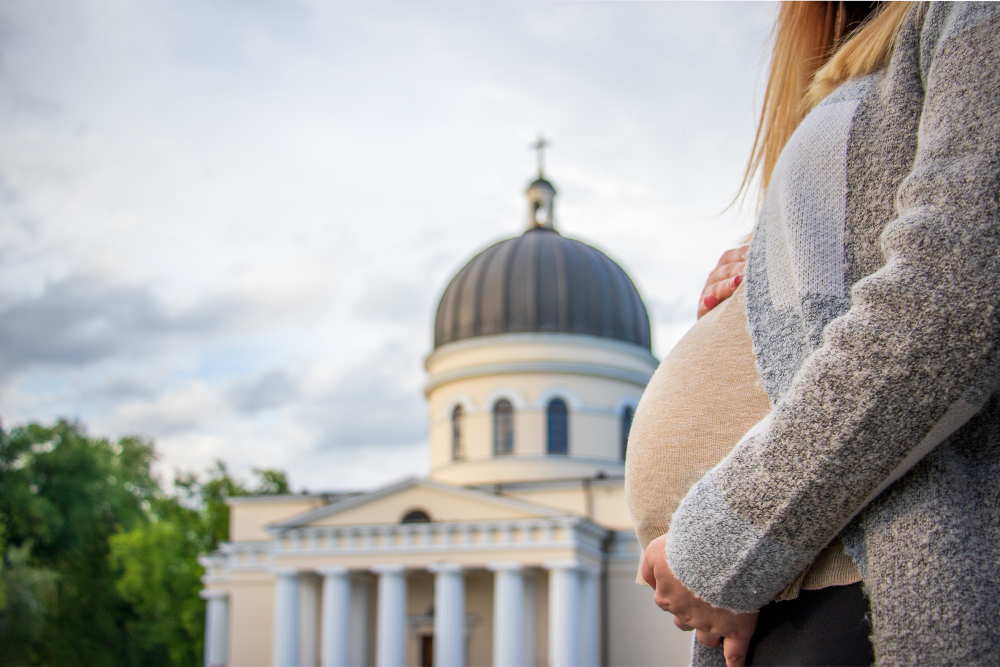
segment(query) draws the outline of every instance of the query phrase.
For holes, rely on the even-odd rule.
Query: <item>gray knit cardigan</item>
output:
[[[877,664],[1000,664],[1000,396],[994,394],[1000,372],[1000,8],[998,4],[933,4],[910,11],[887,68],[847,82],[809,114],[789,141],[776,166],[751,247],[747,269],[747,311],[757,364],[774,409],[724,459],[692,488],[675,513],[667,540],[667,559],[676,576],[697,595],[715,605],[735,610],[756,610],[771,600],[838,534],[861,572],[870,602]],[[695,646],[695,664],[717,663],[722,653]]]

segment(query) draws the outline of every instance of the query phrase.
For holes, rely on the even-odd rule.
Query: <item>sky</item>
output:
[[[525,187],[537,174],[530,143],[542,132],[553,144],[546,154],[546,176],[557,186],[556,227],[563,233],[595,245],[620,263],[635,281],[650,311],[655,353],[660,359],[693,323],[700,287],[720,255],[751,228],[754,202],[731,207],[751,147],[775,5],[757,3],[218,0],[9,0],[0,5],[0,417],[7,428],[30,421],[79,420],[93,436],[143,435],[156,441],[165,482],[178,470],[204,471],[220,458],[240,477],[257,467],[285,469],[295,490],[361,489],[428,471],[423,359],[432,349],[433,310],[449,279],[480,249],[524,230]]]

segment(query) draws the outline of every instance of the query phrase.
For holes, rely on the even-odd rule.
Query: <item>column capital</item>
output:
[[[314,569],[318,575],[326,577],[331,576],[346,576],[350,571],[348,567],[344,566],[321,566]]]
[[[229,593],[227,591],[216,589],[204,589],[199,592],[199,596],[203,599],[207,600],[216,599],[224,599],[228,597]]]
[[[437,563],[432,563],[427,566],[427,570],[433,573],[460,573],[464,570],[463,564],[451,562],[435,562]]]
[[[401,574],[406,571],[403,564],[377,564],[370,567],[370,571],[376,574]]]
[[[487,569],[494,572],[503,571],[522,571],[525,567],[524,563],[516,561],[495,561],[487,564]]]
[[[270,569],[270,573],[277,577],[294,577],[298,575],[300,571],[299,568],[290,566],[272,566]]]

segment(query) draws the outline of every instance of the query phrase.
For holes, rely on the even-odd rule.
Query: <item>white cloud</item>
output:
[[[656,352],[662,356],[693,320],[693,304],[706,272],[748,226],[748,213],[724,209],[734,193],[752,136],[755,92],[774,5],[720,3],[206,2],[192,0],[115,3],[30,0],[0,7],[0,348],[0,413],[8,424],[63,415],[84,419],[95,433],[143,432],[161,443],[164,467],[202,468],[222,456],[239,472],[263,465],[287,468],[295,485],[356,487],[426,468],[422,357],[430,351],[433,310],[447,280],[476,250],[522,229],[522,195],[534,164],[526,144],[541,130],[554,139],[547,170],[560,191],[556,212],[561,231],[592,242],[624,265],[650,303]]]

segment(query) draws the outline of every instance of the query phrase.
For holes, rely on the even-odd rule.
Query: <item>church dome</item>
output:
[[[485,249],[470,260],[451,281],[440,300],[435,321],[435,348],[452,342],[488,335],[529,332],[583,334],[622,341],[651,349],[651,341],[648,314],[636,287],[623,269],[606,255],[592,246],[564,236],[554,229],[552,221],[552,198],[556,189],[540,178],[529,186],[529,229],[520,236],[501,241]]]

